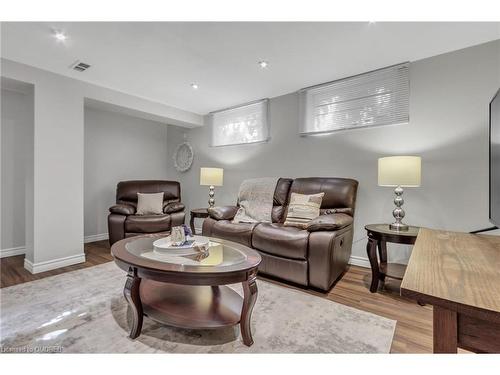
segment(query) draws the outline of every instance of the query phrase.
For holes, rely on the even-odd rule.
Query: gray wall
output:
[[[268,143],[214,148],[209,147],[210,131],[208,127],[189,130],[170,126],[168,135],[169,177],[181,180],[183,200],[190,208],[206,206],[207,188],[199,185],[199,167],[208,166],[224,168],[224,186],[216,189],[216,204],[234,204],[240,182],[245,178],[271,176],[295,177],[304,176],[339,176],[356,178],[360,183],[357,204],[353,253],[355,257],[365,258],[366,235],[363,228],[366,223],[391,222],[393,205],[392,188],[377,187],[377,159],[382,156],[402,154],[422,155],[423,180],[421,188],[408,188],[405,192],[407,222],[415,225],[461,231],[468,231],[488,226],[488,103],[500,85],[500,40],[414,62],[410,69],[411,88],[409,124],[345,131],[323,136],[299,137],[298,132],[298,96],[294,93],[270,99],[271,139]],[[184,132],[194,147],[195,159],[192,167],[186,174],[175,171],[171,158],[177,144],[182,142]],[[392,261],[407,262],[411,248],[402,246],[388,255]]]
[[[107,222],[108,208],[115,203],[115,193],[117,181],[133,179],[165,179],[167,175],[167,126],[160,123],[93,108],[85,108],[84,121],[85,144],[84,149],[84,233],[85,237],[107,234]]]
[[[167,121],[173,124],[195,126],[202,122],[199,115],[161,104],[50,72],[42,69],[1,58],[1,77],[34,85],[34,135],[32,143],[33,157],[32,178],[25,181],[28,190],[26,206],[31,215],[27,216],[25,268],[33,274],[85,261],[83,241],[84,237],[84,101],[102,102],[112,106],[115,111],[121,110],[131,115],[157,121]]]
[[[85,108],[85,160],[84,193],[85,236],[97,236],[107,234],[107,209],[115,202],[115,190],[117,181],[128,179],[163,179],[167,177],[167,126],[160,123],[97,109]],[[26,182],[32,175],[32,166],[30,162],[32,151],[33,123],[33,110],[34,106],[32,94],[8,90],[1,90],[1,102],[2,106],[1,119],[1,249],[5,250],[25,246],[25,237],[26,219],[31,217],[25,213],[28,196],[24,190],[29,187]]]
[[[30,170],[30,160],[33,132],[33,111],[34,105],[32,92],[26,92],[1,89],[1,230],[0,234],[1,240],[0,249],[5,250],[21,247],[25,247],[26,189],[27,176]]]

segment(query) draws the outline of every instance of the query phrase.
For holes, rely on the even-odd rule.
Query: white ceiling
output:
[[[2,23],[1,48],[2,57],[173,106],[200,114],[257,99],[281,95],[308,86],[364,72],[405,61],[413,61],[500,38],[500,23],[369,23],[365,22],[297,23],[270,23],[248,22],[233,23],[117,22],[75,22],[71,23]],[[68,68],[77,59],[93,65],[87,72],[79,73]],[[63,30],[69,38],[63,42],[57,41],[52,34],[53,29]],[[256,63],[261,60],[269,61],[269,67],[263,71]],[[200,86],[195,92],[189,85],[194,82]]]

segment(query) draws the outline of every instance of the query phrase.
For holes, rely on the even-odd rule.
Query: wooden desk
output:
[[[419,233],[401,285],[401,295],[433,305],[433,337],[434,353],[457,353],[457,347],[477,352],[500,353],[500,236],[480,235],[433,230],[421,228]]]

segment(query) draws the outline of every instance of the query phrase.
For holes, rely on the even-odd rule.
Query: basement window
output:
[[[268,99],[264,99],[256,102],[249,103],[223,110],[210,113],[210,122],[212,137],[211,142],[211,146],[223,146],[255,143],[269,140]]]
[[[409,63],[404,63],[351,77],[299,90],[300,131],[302,135],[326,133],[340,130],[382,125],[405,123],[409,122]]]

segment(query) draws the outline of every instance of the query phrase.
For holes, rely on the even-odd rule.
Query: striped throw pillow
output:
[[[286,226],[295,226],[305,228],[308,222],[320,215],[320,209],[324,193],[308,195],[292,193],[288,207],[286,218],[284,224]]]

